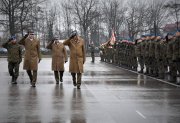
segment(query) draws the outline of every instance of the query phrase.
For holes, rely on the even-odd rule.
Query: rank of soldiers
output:
[[[116,41],[116,42],[113,46],[107,45],[109,44],[104,44],[100,46],[100,53],[101,61],[110,63],[132,70],[137,71],[140,73],[148,75],[153,77],[157,77],[159,79],[164,79],[167,74],[171,75],[170,76],[168,80],[169,81],[178,84],[180,84],[180,83],[177,82],[177,78],[180,74],[180,30],[176,31],[178,32],[172,33],[168,33],[164,38],[160,35],[156,35],[150,34],[142,35],[141,38],[137,39],[134,41],[126,41],[128,40]],[[137,69],[139,64],[140,68],[139,72]]]

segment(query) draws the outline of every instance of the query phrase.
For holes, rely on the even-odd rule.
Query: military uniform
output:
[[[28,77],[29,75],[31,85],[32,85],[34,88],[37,80],[37,76],[38,64],[40,62],[41,58],[40,48],[40,44],[39,40],[35,38],[31,39],[26,36],[20,40],[19,43],[19,44],[24,45],[25,49],[25,50],[24,62],[23,69],[27,71]]]
[[[168,63],[168,64],[170,71],[170,82],[175,82],[176,81],[176,77],[177,71],[175,62],[173,61],[173,57],[174,53],[173,50],[173,46],[175,42],[175,39],[174,38],[170,39],[170,40],[167,45],[166,55]]]
[[[165,51],[166,51],[163,40],[157,40],[156,44],[155,45],[155,58],[157,62],[155,63],[157,63],[158,71],[158,78],[160,79],[164,79],[165,69],[165,64],[164,66],[165,58],[165,54],[166,56]]]
[[[80,36],[75,36],[74,38],[74,36],[64,41],[63,44],[69,46],[70,50],[70,58],[69,73],[70,71],[73,79],[73,83],[75,87],[77,84],[77,88],[80,89],[81,84],[81,80],[82,74],[84,71],[83,66],[86,60],[86,53],[84,41]],[[76,74],[77,76],[77,81],[76,78]]]
[[[12,76],[12,82],[13,84],[17,84],[17,83],[16,81],[19,75],[19,64],[21,63],[22,59],[22,49],[20,45],[16,43],[14,44],[8,41],[9,42],[4,43],[2,46],[8,50],[8,67],[10,76]]]
[[[149,54],[150,68],[149,67],[150,74],[151,76],[156,77],[158,76],[157,62],[155,58],[155,40],[151,39],[151,41],[149,43]]]
[[[177,36],[175,42],[174,40],[173,49],[173,61],[175,62],[178,73],[180,74],[180,36]],[[175,73],[177,74],[177,72]],[[180,33],[180,32],[179,31],[179,33]],[[178,75],[176,75],[176,76],[177,76]],[[179,84],[179,83],[178,82],[178,84]]]
[[[52,50],[52,70],[54,71],[55,81],[56,79],[56,84],[59,84],[59,81],[63,82],[64,65],[64,63],[68,62],[67,61],[67,52],[65,46],[64,47],[63,43],[60,42],[56,43],[53,41],[52,41],[48,44],[47,48]]]
[[[90,47],[90,49],[92,61],[93,63],[95,60],[95,54],[94,56],[95,52],[95,48],[94,44],[91,44]]]

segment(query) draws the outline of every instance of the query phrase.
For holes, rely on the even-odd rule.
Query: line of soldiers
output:
[[[178,84],[177,79],[180,73],[180,30],[178,30],[175,34],[171,33],[168,33],[166,37],[164,38],[159,35],[154,35],[150,34],[144,35],[143,34],[141,38],[135,40],[134,42],[125,40],[117,42],[112,46],[107,44],[103,45],[100,46],[100,53],[101,61],[112,63],[132,70],[137,71],[138,64],[140,65],[140,69],[139,73],[143,73],[150,76],[155,77],[159,79],[164,79],[167,72],[170,76],[169,81]]]

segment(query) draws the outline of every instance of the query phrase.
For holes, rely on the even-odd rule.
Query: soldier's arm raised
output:
[[[62,43],[65,45],[68,45],[69,47],[70,43],[70,38],[66,40]]]
[[[28,34],[26,34],[18,43],[21,45],[25,45],[25,40],[28,36]]]
[[[10,40],[6,41],[6,42],[2,44],[2,47],[8,49],[8,47]]]
[[[48,49],[52,49],[52,45],[54,41],[52,41],[54,40],[50,41],[46,48]]]

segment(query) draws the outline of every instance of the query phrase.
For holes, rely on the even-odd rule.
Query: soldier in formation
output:
[[[141,38],[135,40],[134,42],[125,40],[119,41],[116,42],[116,45],[114,49],[114,52],[110,52],[110,48],[107,45],[108,43],[100,49],[103,54],[101,54],[101,59],[109,59],[106,61],[107,60],[103,60],[101,61],[109,62],[113,64],[113,61],[109,60],[113,56],[115,56],[115,60],[114,64],[118,65],[127,69],[134,70],[135,70],[139,72],[140,73],[148,75],[153,77],[157,77],[159,79],[165,79],[165,75],[168,70],[169,76],[170,76],[168,80],[171,82],[178,84],[177,81],[177,77],[179,76],[180,70],[180,30],[178,30],[175,34],[171,33],[168,33],[166,37],[164,38],[160,35],[146,34],[148,35],[142,35]],[[137,69],[138,64],[139,64],[140,70],[138,71]],[[103,51],[107,51],[108,52],[103,52]]]

